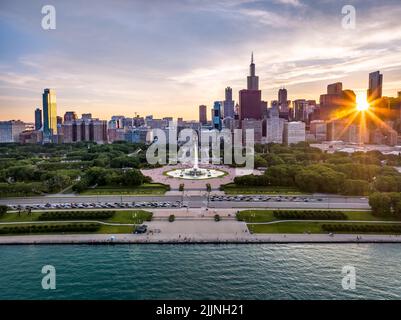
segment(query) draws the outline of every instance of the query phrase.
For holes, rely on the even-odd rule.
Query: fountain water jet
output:
[[[192,168],[180,169],[172,170],[165,173],[171,177],[183,179],[199,180],[204,179],[216,178],[224,175],[225,172],[215,169],[211,169],[199,168],[198,145],[197,135],[195,136],[193,141],[194,151],[194,155],[193,164]]]

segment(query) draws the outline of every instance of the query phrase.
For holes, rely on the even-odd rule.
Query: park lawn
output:
[[[142,210],[116,210],[114,216],[108,219],[100,219],[99,221],[109,222],[114,223],[119,223],[140,224],[144,222],[153,215],[151,212]],[[58,212],[55,210],[47,210],[49,211],[32,212],[30,216],[26,213],[21,213],[19,216],[18,213],[7,213],[0,218],[0,222],[18,222],[41,221],[46,221],[44,220],[39,220],[39,216],[43,213],[51,211],[52,212]],[[89,209],[87,210],[58,210],[61,211],[90,211]],[[70,220],[56,220],[62,222],[67,222]],[[79,220],[91,220],[89,219],[76,219]],[[113,209],[109,211],[114,211]]]
[[[19,215],[15,212],[9,212],[5,214],[4,215],[0,216],[0,222],[21,222],[38,221],[38,218],[41,213],[39,212],[31,212],[31,214],[29,216],[27,213],[23,212]],[[44,212],[43,210],[42,214]]]
[[[120,210],[122,211],[117,210],[114,215],[109,219],[103,221],[105,221],[113,223],[121,223],[140,224],[144,223],[148,220],[147,219],[151,218],[152,214],[151,212],[142,210]]]
[[[222,186],[223,191],[227,194],[234,195],[257,194],[284,194],[293,195],[308,194],[300,191],[298,189],[289,187],[282,187],[264,186],[254,187],[238,186],[232,183]]]
[[[248,224],[248,228],[251,233],[261,233],[266,234],[273,233],[284,233],[301,234],[305,233],[320,234],[327,234],[328,232],[323,230],[322,227],[323,224],[330,224],[329,222],[298,222],[296,221],[286,222],[271,224]],[[345,232],[335,232],[337,235],[342,233],[347,234],[353,234],[351,233],[360,234],[368,233],[381,234],[388,234],[388,232],[354,232],[349,231]],[[354,225],[364,225],[364,223],[348,223]],[[332,223],[333,224],[337,223]]]
[[[279,220],[274,217],[273,212],[275,210],[245,210],[236,215],[243,221],[248,222],[267,222]],[[347,216],[347,220],[373,221],[386,221],[397,220],[396,218],[388,217],[379,217],[375,216],[369,211],[340,211]],[[332,211],[337,211],[335,210],[324,210],[329,212]],[[297,211],[292,209],[291,209],[291,211]],[[318,211],[322,211],[320,208]],[[307,211],[313,211],[312,209]]]
[[[241,221],[250,222],[268,222],[276,220],[276,219],[273,214],[273,210],[245,210],[238,213],[237,214],[237,219]]]
[[[102,225],[99,230],[94,233],[99,234],[117,234],[121,233],[125,234],[132,233],[134,230],[135,226],[110,226]]]
[[[142,185],[135,187],[129,187],[107,186],[103,186],[92,189],[88,189],[80,193],[82,195],[163,195],[169,189],[166,185],[155,183],[146,183]]]
[[[133,232],[135,227],[136,226],[114,226],[100,225],[100,227],[97,231],[91,233],[95,234],[128,234]],[[31,233],[5,234],[0,234],[0,238],[2,236],[6,236],[33,235],[43,235],[47,234],[51,235],[64,234],[88,234],[92,232],[85,231],[87,232],[68,232],[61,233],[49,232]],[[68,221],[59,221],[58,224],[61,223],[68,223]],[[15,225],[11,224],[6,226],[17,226],[19,225]]]
[[[286,222],[271,224],[248,224],[248,228],[251,233],[296,233],[301,234],[306,232],[313,233],[327,233],[320,228],[323,223],[315,222],[297,222],[298,220],[294,222]]]

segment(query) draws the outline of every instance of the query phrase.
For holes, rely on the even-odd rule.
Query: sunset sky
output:
[[[318,99],[330,82],[343,81],[343,87],[365,92],[368,84],[368,73],[379,69],[384,75],[383,95],[396,96],[401,89],[401,0],[360,0],[356,1],[310,0],[269,0],[263,1],[241,0],[160,0],[108,1],[0,0],[0,120],[17,119],[33,121],[34,109],[42,105],[41,94],[44,88],[54,88],[57,93],[58,114],[63,115],[65,111],[90,112],[97,117],[106,119],[119,114],[133,116],[135,112],[143,116],[147,115],[183,117],[188,120],[198,118],[198,105],[205,104],[211,107],[214,100],[224,100],[224,87],[232,86],[234,99],[238,101],[238,90],[245,88],[251,52],[253,51],[263,99],[269,101],[277,98],[277,91],[282,85],[288,89],[290,99]],[[57,30],[43,30],[41,7],[47,4],[55,5],[57,14]],[[343,30],[341,7],[350,3],[356,7],[356,29]]]

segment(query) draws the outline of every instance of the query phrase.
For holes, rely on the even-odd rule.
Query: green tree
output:
[[[377,191],[382,192],[394,192],[401,191],[401,190],[399,190],[400,179],[396,176],[378,176],[374,183],[374,187]]]
[[[138,186],[142,184],[144,180],[144,176],[143,175],[140,171],[135,169],[130,169],[132,170],[127,170],[123,175],[121,180],[123,185],[130,186]]]
[[[363,180],[356,180],[347,179],[344,183],[344,188],[342,193],[346,195],[366,195],[369,191],[369,184],[367,181]]]
[[[369,197],[369,205],[371,206],[373,214],[380,216],[387,216],[391,215],[391,200],[390,196],[386,193],[382,193],[376,192],[377,193],[372,193]]]

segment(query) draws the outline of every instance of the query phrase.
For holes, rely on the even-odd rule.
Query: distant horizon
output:
[[[118,1],[112,4],[104,0],[96,1],[96,11],[90,3],[78,4],[76,0],[54,4],[57,14],[57,26],[55,30],[42,30],[41,23],[43,2],[35,0],[29,2],[5,0],[0,5],[0,41],[6,44],[0,53],[0,119],[33,122],[35,108],[42,108],[42,93],[44,88],[56,89],[58,115],[63,116],[66,111],[74,111],[79,115],[87,112],[100,119],[109,119],[113,115],[123,115],[128,117],[152,115],[157,118],[170,117],[198,120],[198,106],[204,104],[210,109],[214,101],[224,101],[224,89],[229,86],[233,89],[233,98],[237,103],[239,90],[246,88],[251,52],[253,51],[263,99],[269,103],[277,99],[278,89],[284,86],[288,91],[288,100],[305,99],[319,101],[319,95],[325,93],[328,83],[343,82],[343,88],[365,93],[368,87],[368,73],[379,70],[384,75],[383,96],[396,97],[401,88],[401,26],[399,19],[401,8],[398,0],[386,0],[379,2],[371,0],[349,0],[356,9],[356,29],[344,30],[341,25],[343,3],[312,0],[219,0],[193,1],[173,0],[166,3],[162,1]]]

